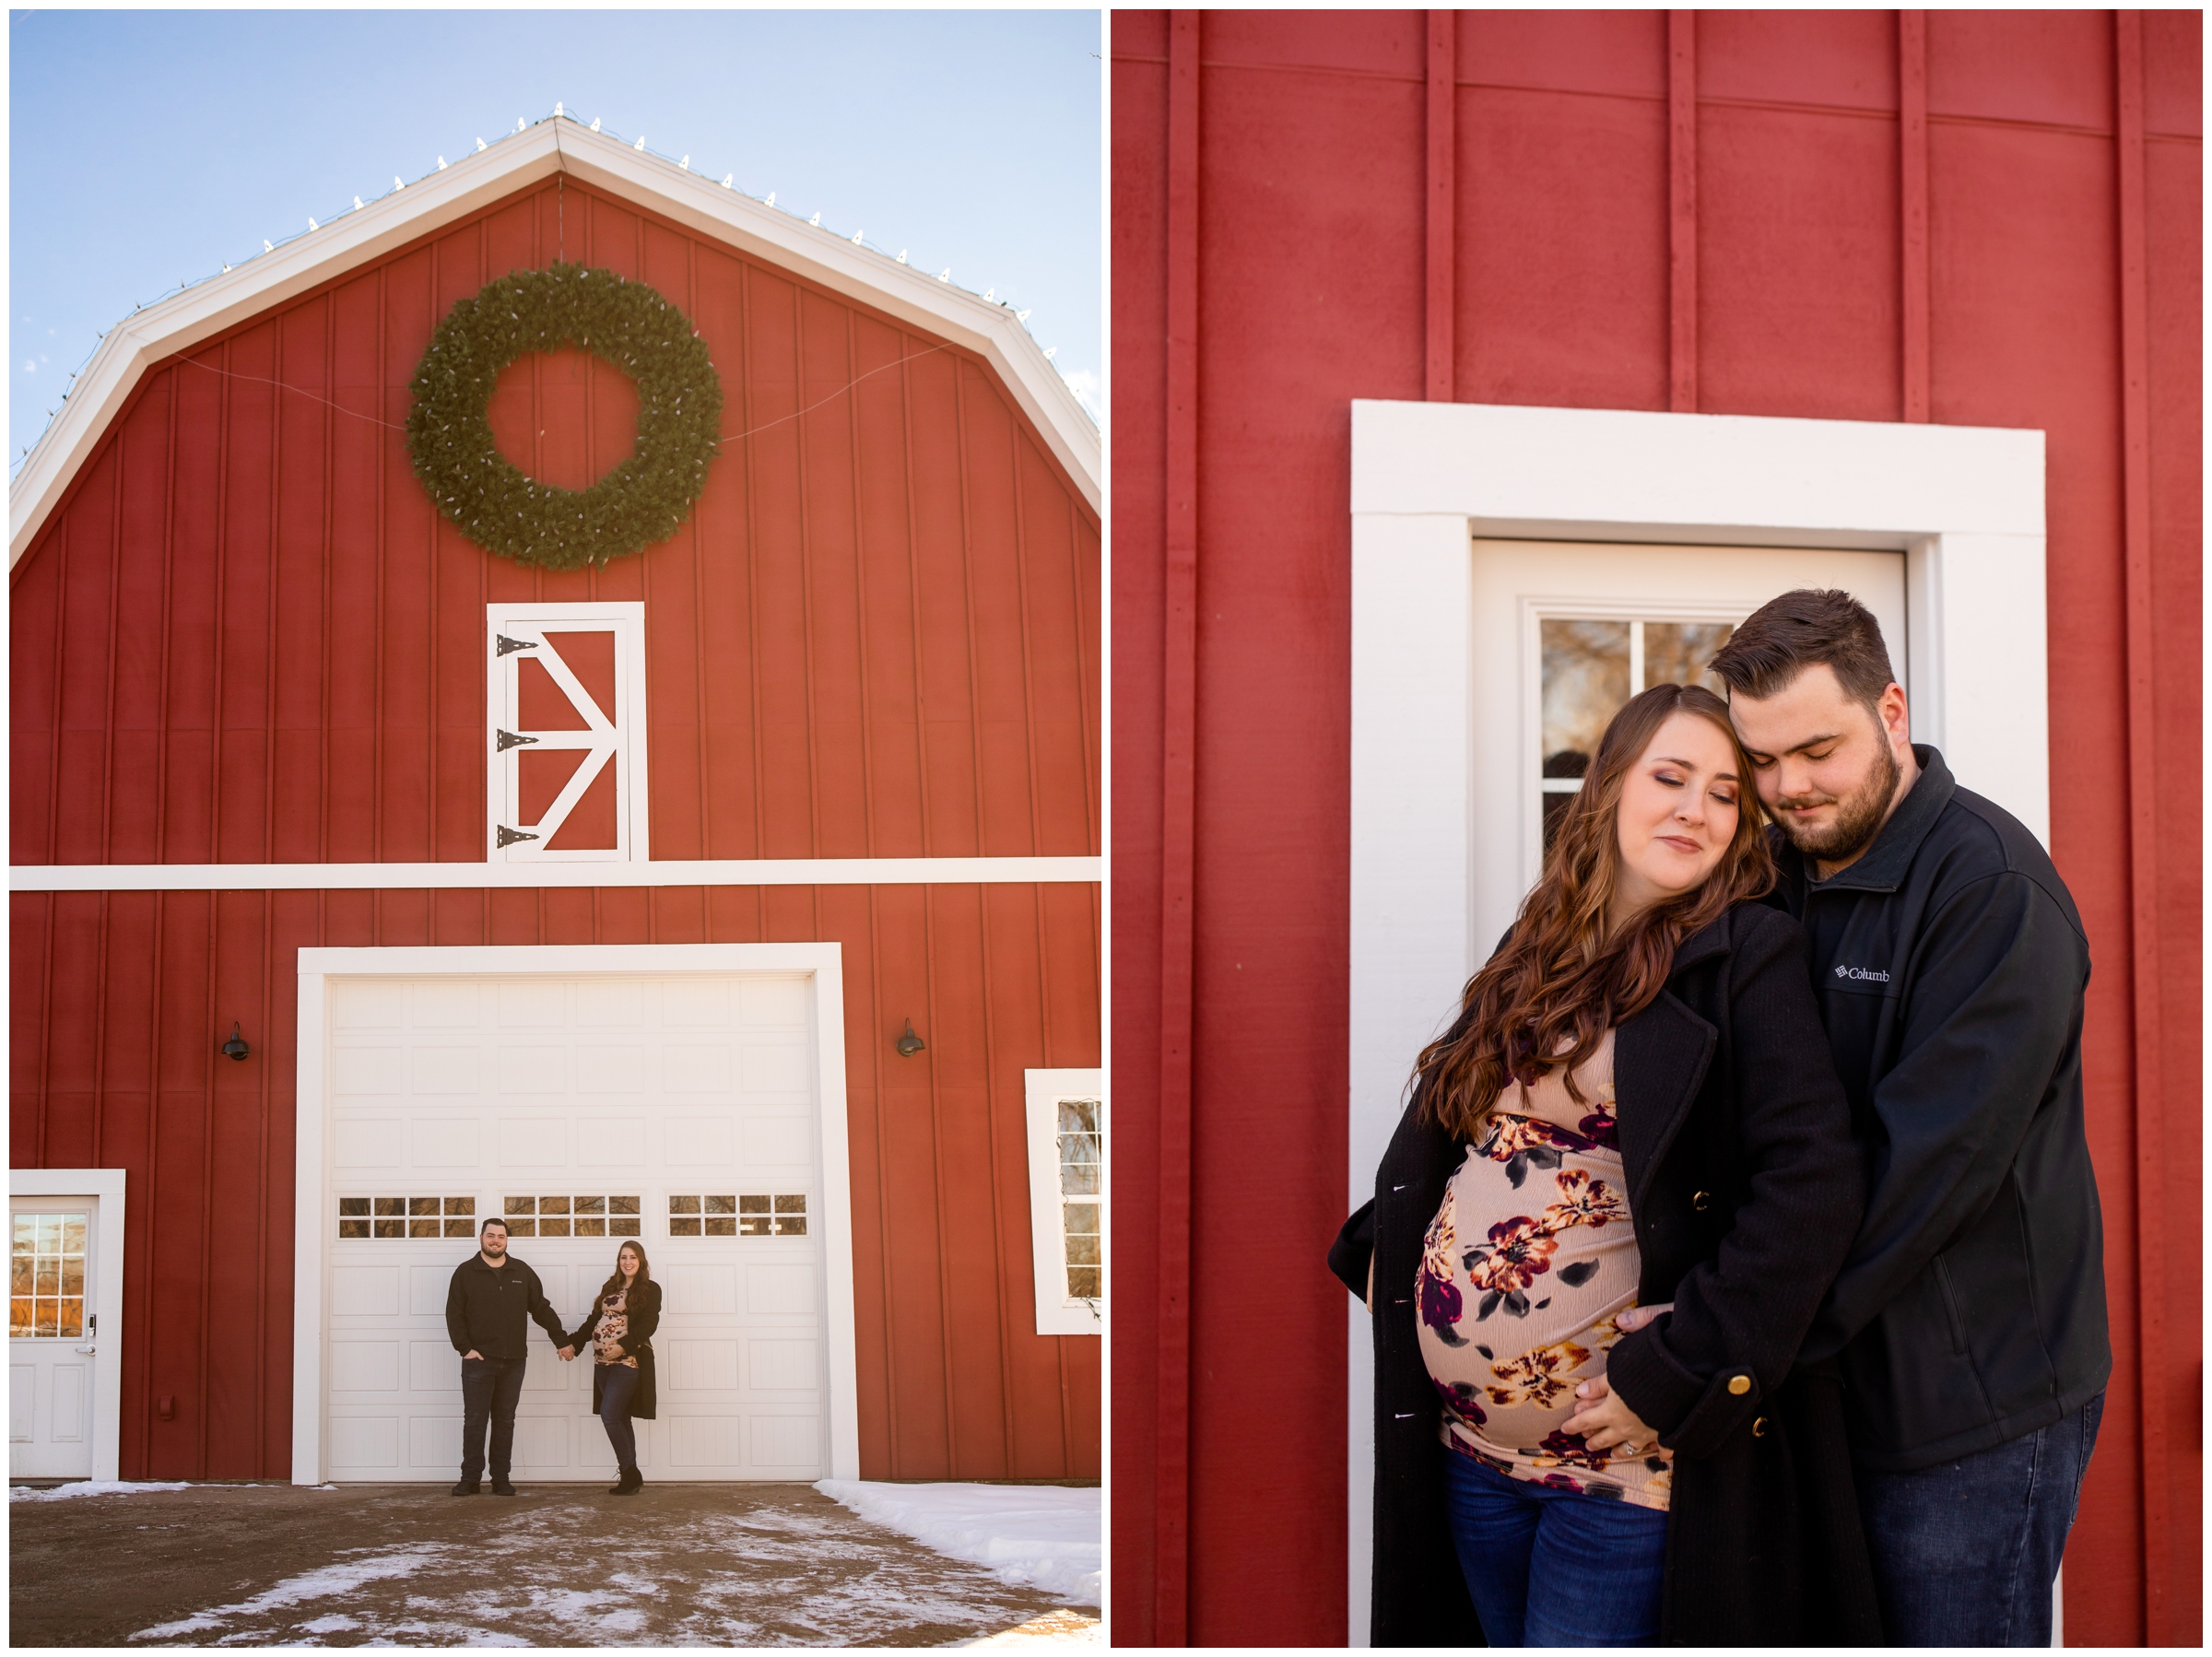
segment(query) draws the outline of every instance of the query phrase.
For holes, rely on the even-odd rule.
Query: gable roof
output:
[[[1100,431],[1011,310],[969,292],[579,123],[559,115],[511,136],[231,270],[135,312],[106,335],[58,414],[31,451],[10,488],[10,569],[19,561],[149,367],[556,172],[599,186],[694,230],[972,350],[990,364],[1095,511],[1102,509]]]

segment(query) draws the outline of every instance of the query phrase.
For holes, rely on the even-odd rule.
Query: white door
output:
[[[95,1290],[98,1197],[11,1197],[10,1473],[13,1477],[90,1478],[93,1469],[95,1341],[99,1310]]]
[[[658,1417],[639,1424],[640,1466],[650,1479],[812,1480],[827,1475],[824,1278],[819,1227],[819,1109],[806,979],[794,974],[334,978],[328,1015],[331,1108],[323,1222],[327,1228],[325,1397],[329,1476],[335,1480],[451,1479],[460,1459],[459,1359],[442,1324],[448,1284],[488,1214],[508,1217],[512,1253],[536,1270],[566,1329],[579,1324],[625,1236],[638,1239],[665,1297],[656,1348]],[[518,1479],[611,1477],[614,1459],[590,1406],[590,1362],[563,1365],[534,1324],[512,1465]]]
[[[1796,587],[1840,588],[1854,594],[1877,617],[1900,683],[1905,685],[1905,558],[1902,553],[1477,540],[1474,545],[1473,619],[1474,698],[1471,903],[1477,964],[1512,923],[1522,899],[1540,874],[1547,824],[1571,793],[1605,725],[1630,695],[1662,681],[1700,682],[1726,694],[1702,669],[1736,623],[1770,599]]]

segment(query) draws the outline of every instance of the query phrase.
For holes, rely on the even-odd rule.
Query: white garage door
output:
[[[512,1252],[535,1269],[567,1329],[578,1325],[625,1236],[639,1238],[665,1297],[657,1351],[658,1420],[640,1423],[640,1463],[649,1479],[813,1480],[828,1473],[818,1088],[806,979],[799,975],[622,975],[334,979],[329,1001],[327,1174],[324,1193],[326,1466],[333,1480],[451,1479],[458,1473],[461,1417],[459,1366],[442,1321],[449,1279],[489,1213],[510,1217]],[[517,1479],[582,1479],[611,1475],[615,1462],[590,1406],[589,1360],[564,1365],[534,1324],[512,1463]]]

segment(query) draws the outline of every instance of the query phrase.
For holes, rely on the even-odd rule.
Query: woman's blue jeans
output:
[[[1445,1501],[1453,1545],[1487,1641],[1491,1646],[1641,1646],[1659,1643],[1667,1518],[1663,1510],[1510,1478],[1455,1451],[1439,1446],[1445,1462]]]
[[[636,1440],[628,1408],[641,1371],[622,1363],[600,1366],[600,1416],[621,1471],[628,1473],[636,1468]]]

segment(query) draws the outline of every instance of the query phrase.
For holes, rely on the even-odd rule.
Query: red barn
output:
[[[668,1290],[659,1416],[642,1451],[649,1478],[1096,1479],[1100,1462],[1100,434],[1008,309],[567,120],[550,120],[141,312],[114,328],[11,492],[13,1473],[144,1478],[449,1478],[460,1404],[440,1287],[488,1214],[502,1214],[564,1316],[578,1317],[621,1236],[640,1238]],[[698,493],[641,552],[563,570],[490,553],[424,487],[409,456],[410,383],[455,306],[562,262],[650,304],[667,349],[695,331],[722,396],[719,442]],[[486,394],[498,450],[529,488],[584,491],[649,441],[640,384],[597,350],[527,349]],[[516,1475],[582,1479],[610,1464],[582,1369],[540,1361],[524,1394]]]
[[[1412,1062],[1534,874],[1546,802],[1576,784],[1550,774],[1554,639],[1604,660],[1618,699],[1653,670],[1695,672],[1700,640],[1788,585],[1848,584],[1885,617],[1922,739],[2043,836],[2088,925],[2095,965],[2084,1054],[2117,1366],[2063,1579],[2064,1636],[2077,1644],[2199,1642],[2200,1047],[2201,13],[1777,12],[1116,13],[1113,30],[1115,1061],[1121,1086],[1113,1601],[1116,1638],[1144,1643],[1334,1643],[1366,1633],[1369,1410],[1365,1321],[1321,1263],[1341,1217],[1366,1194]]]

